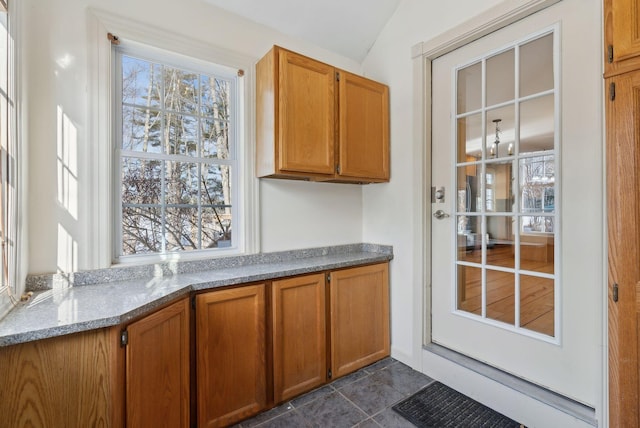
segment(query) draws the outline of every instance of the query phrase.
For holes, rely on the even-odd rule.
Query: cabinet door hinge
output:
[[[336,168],[336,173],[339,174],[340,174],[340,165],[337,165]]]
[[[614,283],[613,286],[612,293],[612,297],[614,302],[618,302],[619,296],[619,288],[617,283]]]
[[[608,63],[613,63],[614,57],[613,49],[613,45],[608,45],[607,50]]]
[[[191,301],[191,306],[194,311],[196,308],[196,296],[194,296],[196,295],[192,296]]]
[[[331,379],[332,377],[332,371],[333,370],[329,369],[327,375],[328,379]]]
[[[331,274],[329,273],[327,273],[327,281],[330,282],[331,280]]]
[[[128,345],[128,331],[126,330],[122,330],[124,331],[121,331],[120,339],[120,343],[121,347],[124,347]]]
[[[340,81],[340,73],[338,72],[336,72],[336,81]]]
[[[615,92],[615,84],[613,81],[611,84],[610,82],[609,93],[609,97],[610,101],[614,101],[616,93]]]

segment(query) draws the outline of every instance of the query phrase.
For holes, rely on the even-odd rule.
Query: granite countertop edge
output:
[[[389,261],[393,259],[392,247],[382,247],[379,253],[375,247],[346,252],[337,252],[333,254],[314,253],[310,256],[277,261],[262,258],[253,263],[160,277],[137,278],[86,285],[36,290],[29,301],[21,303],[0,321],[0,347],[29,342],[75,333],[124,324],[171,302],[192,293],[223,287],[276,279],[285,277]],[[288,256],[297,252],[287,252]]]

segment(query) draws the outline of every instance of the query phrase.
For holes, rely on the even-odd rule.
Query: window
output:
[[[116,149],[116,193],[118,204],[115,247],[117,259],[154,255],[233,251],[238,248],[239,212],[238,182],[241,164],[238,160],[239,84],[242,80],[238,71],[222,66],[137,46],[116,47],[115,63]]]
[[[17,285],[18,274],[17,270],[18,218],[17,214],[18,204],[18,192],[20,187],[18,171],[19,159],[19,153],[18,140],[15,132],[16,124],[14,62],[14,40],[13,35],[15,28],[11,28],[14,21],[8,15],[6,2],[0,1],[0,150],[0,234],[4,245],[0,246],[1,250],[0,263],[0,319],[11,306],[11,302],[15,303],[14,293],[18,292]]]

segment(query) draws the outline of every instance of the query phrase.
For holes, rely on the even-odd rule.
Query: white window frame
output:
[[[252,95],[255,87],[254,59],[208,43],[96,9],[89,8],[88,12],[90,45],[95,47],[90,56],[90,71],[89,88],[91,111],[91,121],[89,125],[89,137],[92,141],[90,157],[95,177],[90,205],[91,218],[90,235],[94,244],[89,260],[91,267],[99,268],[128,263],[151,263],[161,261],[174,261],[218,257],[239,254],[251,254],[260,251],[259,232],[259,184],[255,177],[254,126],[255,109]],[[113,83],[113,47],[107,37],[108,33],[116,35],[122,44],[142,45],[151,49],[179,53],[196,61],[222,65],[231,69],[241,70],[245,73],[237,87],[237,96],[241,103],[236,126],[238,144],[236,150],[239,168],[234,185],[238,190],[235,204],[239,208],[234,218],[238,226],[235,231],[236,247],[227,251],[199,251],[175,252],[158,255],[123,257],[115,258],[114,207],[119,204],[115,197],[114,163],[117,159],[114,148]]]
[[[125,262],[129,259],[136,260],[153,258],[159,255],[165,257],[169,255],[173,256],[174,251],[161,251],[157,253],[151,253],[131,255],[124,255],[122,245],[123,232],[122,223],[122,162],[126,156],[139,159],[146,158],[161,161],[190,162],[205,164],[207,159],[196,156],[159,154],[151,154],[122,150],[122,109],[123,105],[122,94],[122,58],[125,56],[137,58],[158,64],[192,72],[197,74],[214,76],[230,82],[230,97],[231,101],[229,131],[230,156],[228,160],[217,160],[211,164],[228,165],[231,169],[231,184],[232,246],[223,248],[189,250],[189,253],[200,253],[200,256],[237,253],[237,241],[241,240],[242,229],[238,227],[241,236],[236,236],[237,223],[236,218],[241,209],[236,202],[238,198],[238,192],[235,184],[238,179],[239,163],[236,155],[238,142],[237,135],[237,122],[241,101],[237,95],[237,87],[241,84],[242,78],[236,70],[172,53],[149,48],[138,44],[127,42],[115,47],[114,58],[114,86],[114,136],[116,156],[114,179],[115,198],[117,202],[114,214],[115,224],[114,259]],[[163,105],[160,110],[164,115],[165,109]]]
[[[23,281],[25,269],[25,262],[20,256],[20,243],[24,238],[24,216],[18,215],[25,209],[22,189],[25,161],[22,157],[22,141],[18,134],[20,104],[17,96],[19,92],[19,29],[17,25],[21,8],[20,1],[12,1],[9,5],[4,0],[0,7],[3,23],[3,48],[5,56],[1,60],[7,62],[3,66],[1,95],[2,101],[0,127],[2,134],[0,138],[2,147],[0,184],[2,188],[0,203],[2,207],[2,225],[4,244],[3,254],[0,261],[0,318],[17,303],[17,295],[22,293],[24,286]]]

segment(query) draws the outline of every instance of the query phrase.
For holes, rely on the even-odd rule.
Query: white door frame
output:
[[[414,331],[414,361],[418,362],[417,367],[423,371],[423,345],[431,343],[431,217],[431,155],[432,143],[431,139],[432,115],[431,79],[432,61],[454,50],[561,1],[562,0],[507,0],[428,41],[418,43],[412,47],[413,71],[413,131],[415,147],[419,148],[423,162],[421,182],[423,202],[420,206],[421,211],[422,246],[421,253],[422,278],[414,286],[414,325],[423,327]],[[608,415],[607,318],[607,305],[606,287],[603,287],[603,312],[602,331],[603,355],[602,382],[603,398],[600,408],[596,409],[597,417],[602,426],[608,426]]]

